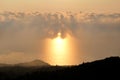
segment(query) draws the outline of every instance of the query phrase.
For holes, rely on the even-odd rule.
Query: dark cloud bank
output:
[[[38,12],[32,13],[28,13],[16,12],[18,13],[10,12],[4,12],[0,13],[0,61],[3,62],[9,62],[13,63],[22,61],[18,58],[22,58],[23,61],[37,58],[38,54],[38,43],[39,45],[39,52],[41,49],[41,53],[39,53],[40,57],[40,54],[44,54],[43,49],[44,43],[44,39],[48,38],[52,39],[56,37],[58,32],[62,32],[62,38],[66,38],[66,34],[68,34],[77,39],[78,43],[77,47],[81,49],[84,54],[77,56],[79,57],[81,62],[86,61],[102,58],[108,56],[116,56],[114,55],[120,56],[120,13],[108,14],[85,13],[73,13],[67,12],[47,13],[42,13]],[[16,60],[15,62],[16,56],[18,60]],[[82,54],[78,52],[77,54]]]

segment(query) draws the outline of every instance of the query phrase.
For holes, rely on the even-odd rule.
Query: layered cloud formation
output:
[[[32,13],[28,13],[16,12],[18,13],[12,12],[4,12],[0,13],[0,57],[0,61],[6,62],[10,62],[11,59],[12,58],[13,59],[10,63],[14,63],[15,57],[8,57],[7,57],[8,61],[6,60],[5,56],[11,56],[12,52],[12,56],[18,54],[24,57],[26,54],[26,59],[23,59],[23,61],[28,59],[37,58],[38,52],[38,44],[42,46],[39,46],[39,51],[41,50],[41,53],[39,52],[39,55],[44,53],[43,48],[45,39],[48,38],[52,39],[56,37],[58,32],[61,32],[62,38],[66,38],[67,33],[68,34],[77,39],[78,43],[77,48],[80,48],[84,54],[82,54],[83,56],[82,55],[83,60],[80,60],[81,62],[87,60],[92,60],[105,57],[108,56],[113,56],[115,55],[120,56],[120,13],[108,14],[85,13],[80,12],[80,13],[63,12],[51,13],[42,13],[38,12]],[[78,53],[76,54],[80,54],[78,49]],[[79,59],[82,56],[78,56]]]

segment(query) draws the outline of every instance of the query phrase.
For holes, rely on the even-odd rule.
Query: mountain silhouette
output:
[[[15,64],[15,66],[28,67],[38,67],[51,66],[49,64],[40,60],[33,60],[35,61],[27,62],[23,63]]]
[[[8,64],[0,63],[0,67],[10,66],[12,65]]]
[[[15,64],[8,64],[0,63],[0,67],[40,67],[51,66],[49,64],[41,60],[35,59],[37,60],[35,60],[28,62],[21,63]]]
[[[39,65],[38,64],[42,62],[38,60],[36,60],[31,62],[25,63],[20,63],[20,65],[27,66],[31,66],[32,63],[32,65],[33,67],[23,67],[19,66],[7,67],[0,67],[0,80],[106,80],[104,79],[108,80],[111,79],[116,80],[120,80],[120,73],[119,75],[120,69],[120,57],[108,57],[110,58],[101,59],[103,60],[98,60],[91,62],[84,63],[79,65],[69,66],[55,66],[43,67],[39,67]],[[34,67],[33,65],[35,65],[38,67]],[[42,63],[44,63],[43,61]]]

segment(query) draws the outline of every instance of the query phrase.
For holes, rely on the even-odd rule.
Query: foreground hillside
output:
[[[104,60],[99,60],[92,62],[88,63],[84,63],[80,65],[76,66],[52,66],[40,67],[34,66],[36,67],[31,67],[15,66],[8,66],[0,67],[0,80],[82,80],[86,79],[93,80],[98,80],[111,79],[109,78],[116,80],[120,80],[120,58],[118,57],[109,57],[111,58],[102,59]]]

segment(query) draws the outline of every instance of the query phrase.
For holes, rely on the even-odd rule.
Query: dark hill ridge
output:
[[[13,65],[15,66],[28,67],[38,67],[51,66],[49,64],[40,60],[34,60],[34,61],[22,63],[17,64]]]
[[[109,57],[111,58],[102,59],[104,60],[99,60],[92,62],[84,63],[80,65],[76,66],[57,66],[41,67],[36,67],[38,68],[34,67],[1,67],[0,70],[0,80],[106,80],[104,79],[120,80],[120,57]],[[37,62],[36,60],[35,62]]]
[[[11,65],[9,64],[0,63],[0,67],[9,66]]]
[[[0,67],[40,67],[51,66],[47,63],[42,61],[37,59],[37,60],[32,61],[28,62],[21,63],[15,64],[6,64],[2,63],[1,62]]]

